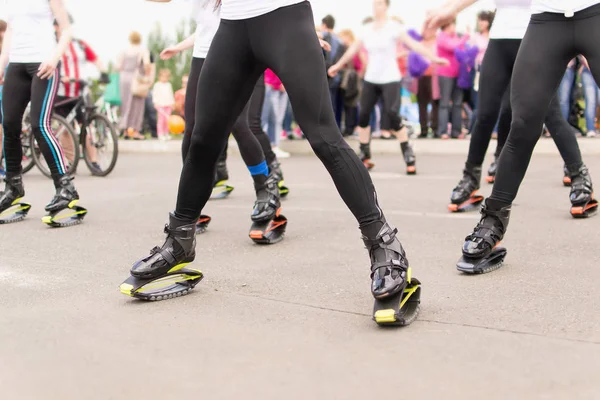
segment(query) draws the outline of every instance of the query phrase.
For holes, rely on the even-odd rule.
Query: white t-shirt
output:
[[[583,10],[597,4],[600,4],[600,0],[532,0],[531,11],[534,14],[546,12],[557,13],[562,13],[569,17],[571,17],[573,13]]]
[[[10,44],[9,57],[9,62],[18,63],[39,63],[44,62],[52,57],[57,44],[55,33],[53,26],[54,17],[48,0],[4,0],[7,18],[7,22],[12,31],[12,39]]]
[[[219,11],[215,9],[215,0],[193,0],[193,13],[196,24],[195,40],[194,44],[193,55],[194,58],[206,58],[209,49],[213,39],[218,29],[220,21]]]
[[[251,18],[266,14],[280,8],[300,3],[306,0],[222,0],[221,11],[221,18],[228,20],[239,20]]]
[[[153,87],[152,94],[153,104],[158,107],[169,107],[174,105],[175,103],[174,95],[171,83],[169,82],[163,82],[157,81]]]
[[[492,27],[490,31],[490,39],[523,39],[531,17],[531,0],[496,0],[496,13]]]
[[[368,61],[364,79],[368,82],[376,84],[383,84],[395,82],[399,82],[402,78],[397,59],[397,50],[399,37],[404,31],[404,27],[399,23],[389,19],[382,27],[376,27],[374,22],[366,24],[360,32],[358,36],[367,52]]]

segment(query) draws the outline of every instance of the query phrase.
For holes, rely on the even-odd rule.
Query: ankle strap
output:
[[[375,239],[370,239],[363,236],[363,241],[366,247],[371,247],[382,244],[387,245],[391,244],[394,240],[398,231],[397,227],[393,229],[386,222],[381,229],[380,232]],[[383,232],[383,234],[380,233]]]
[[[177,228],[170,228],[168,224],[165,224],[164,231],[167,234],[175,238],[190,239],[196,236],[195,222],[194,224],[187,225],[181,226]]]

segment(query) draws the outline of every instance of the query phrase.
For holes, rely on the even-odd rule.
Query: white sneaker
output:
[[[290,157],[290,153],[284,151],[277,147],[273,147],[273,151],[277,158],[288,158]]]
[[[586,137],[593,137],[597,136],[597,135],[596,131],[592,130],[593,131],[590,131],[586,133]]]

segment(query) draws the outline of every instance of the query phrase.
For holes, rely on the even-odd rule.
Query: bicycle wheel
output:
[[[75,174],[80,155],[78,137],[71,126],[63,117],[53,114],[51,118],[51,128],[52,132],[57,139],[63,150],[64,157],[67,164],[67,172],[70,176]],[[31,143],[32,153],[35,164],[46,177],[51,177],[50,169],[40,150],[39,146],[36,141],[34,135],[31,135]]]
[[[83,130],[82,137],[83,157],[92,174],[96,176],[107,176],[114,168],[116,164],[118,156],[118,138],[116,130],[114,126],[106,116],[101,114],[91,114],[87,127]]]

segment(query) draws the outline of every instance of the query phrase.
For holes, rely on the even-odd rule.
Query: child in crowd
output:
[[[154,105],[157,111],[158,116],[157,120],[157,129],[158,139],[163,141],[170,139],[168,121],[175,105],[175,100],[172,86],[170,82],[171,74],[168,69],[162,69],[159,73],[159,79],[154,85],[152,94]]]

